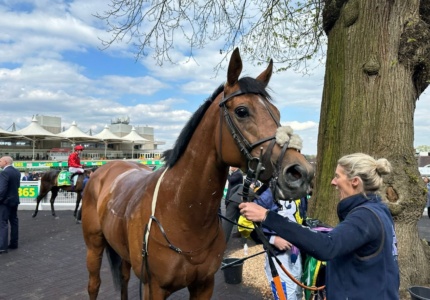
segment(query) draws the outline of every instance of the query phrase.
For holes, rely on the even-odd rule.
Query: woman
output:
[[[337,210],[340,223],[329,233],[316,232],[289,221],[276,214],[254,203],[242,203],[239,207],[242,215],[255,222],[262,222],[263,226],[275,231],[278,235],[320,260],[327,261],[326,277],[327,293],[327,299],[333,300],[340,299],[399,299],[399,272],[397,258],[397,246],[393,220],[387,207],[376,193],[381,187],[383,180],[381,175],[388,174],[391,170],[391,164],[385,159],[375,159],[363,153],[357,153],[342,157],[338,162],[334,178],[331,183],[339,192],[340,201]]]

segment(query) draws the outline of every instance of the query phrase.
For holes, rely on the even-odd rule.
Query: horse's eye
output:
[[[247,108],[243,106],[240,106],[236,108],[235,111],[236,116],[238,116],[240,118],[244,118],[249,117],[249,112]]]

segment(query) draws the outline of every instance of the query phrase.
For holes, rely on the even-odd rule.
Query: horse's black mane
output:
[[[189,120],[185,126],[182,130],[175,143],[174,147],[163,152],[163,156],[165,163],[167,167],[171,167],[177,162],[184,152],[196,128],[200,122],[208,108],[219,94],[224,91],[224,84],[221,84],[213,93],[198,109]],[[270,101],[272,99],[270,95],[265,88],[263,83],[253,78],[249,77],[244,77],[238,81],[241,91],[244,93],[260,94]]]

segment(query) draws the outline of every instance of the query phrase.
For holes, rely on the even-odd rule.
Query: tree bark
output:
[[[389,206],[396,224],[401,276],[401,290],[403,298],[407,294],[406,289],[412,285],[425,285],[430,283],[430,272],[426,255],[428,245],[419,240],[417,222],[421,218],[426,199],[427,191],[419,173],[413,145],[414,135],[414,113],[416,101],[429,83],[430,57],[430,35],[428,15],[430,1],[360,0],[326,0],[323,23],[328,39],[327,61],[320,120],[318,142],[317,168],[314,195],[311,201],[310,214],[334,226],[338,221],[336,211],[338,198],[330,184],[339,158],[344,155],[357,152],[364,152],[377,158],[386,157],[393,165],[393,172],[385,178],[381,194]]]

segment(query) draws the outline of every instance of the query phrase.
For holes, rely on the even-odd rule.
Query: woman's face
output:
[[[343,199],[356,194],[360,192],[356,189],[358,189],[359,179],[356,177],[349,179],[345,173],[344,168],[338,165],[335,172],[335,176],[331,182],[332,185],[335,186],[339,193],[339,196],[340,200],[344,200]]]

